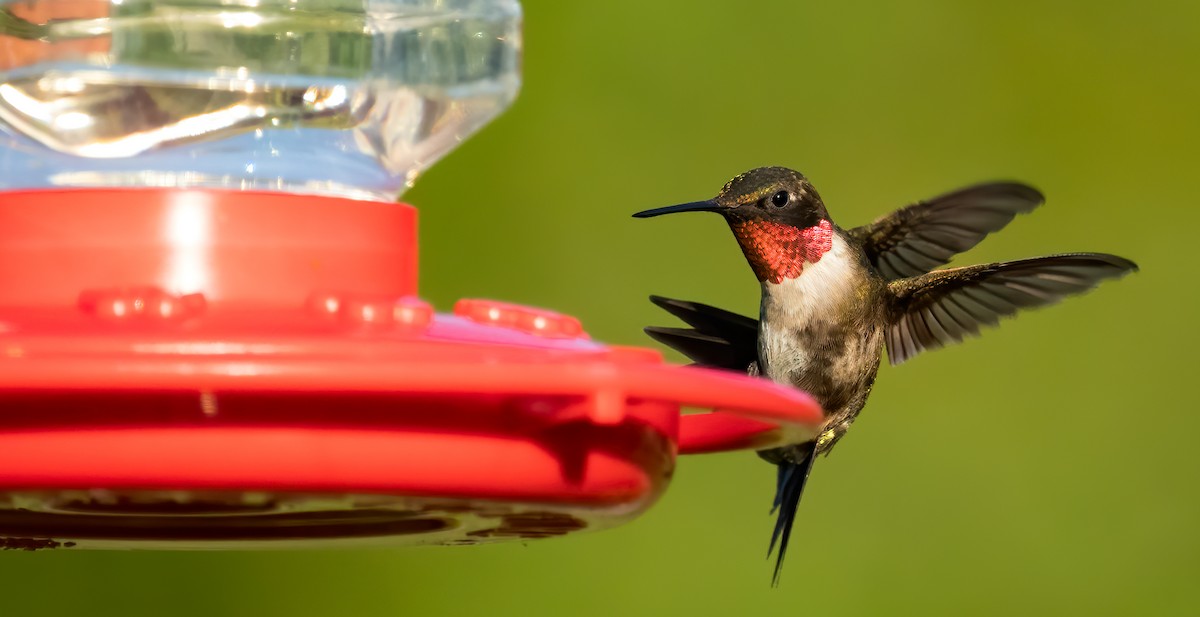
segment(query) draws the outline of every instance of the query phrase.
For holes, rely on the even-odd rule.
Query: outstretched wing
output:
[[[936,271],[916,277],[890,282],[893,297],[891,324],[886,335],[889,360],[894,366],[928,349],[934,349],[961,341],[968,335],[977,335],[982,325],[995,325],[1001,317],[1012,315],[1020,309],[1050,305],[1068,296],[1090,290],[1106,279],[1117,278],[1138,269],[1132,261],[1113,255],[1094,253],[1058,255]]]
[[[757,320],[700,303],[676,300],[659,296],[650,296],[651,301],[686,323],[692,328],[647,327],[645,331],[650,337],[683,354],[698,365],[744,372],[757,358]]]
[[[924,274],[949,262],[953,256],[973,247],[989,234],[1003,228],[1018,214],[1030,212],[1044,201],[1043,194],[1031,187],[1020,183],[998,182],[972,186],[905,207],[870,224],[849,230],[850,234],[861,242],[870,261],[885,279],[891,280]]]

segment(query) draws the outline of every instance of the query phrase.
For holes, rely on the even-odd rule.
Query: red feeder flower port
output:
[[[665,364],[654,350],[603,345],[589,339],[577,319],[550,311],[485,300],[460,300],[452,314],[438,314],[416,296],[416,210],[392,201],[407,179],[503,108],[515,93],[520,11],[513,0],[432,1],[420,20],[406,17],[419,2],[261,2],[251,9],[231,2],[97,2],[5,2],[14,25],[0,39],[0,141],[0,368],[0,547],[30,549],[64,547],[247,548],[365,542],[456,544],[551,536],[620,524],[643,512],[668,485],[676,454],[763,446],[813,435],[821,415],[811,398],[763,380]],[[719,409],[711,413],[680,416],[681,405]]]

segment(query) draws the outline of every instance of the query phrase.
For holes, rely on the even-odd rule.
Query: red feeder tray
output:
[[[90,189],[9,193],[0,205],[0,546],[9,548],[92,547],[238,548],[356,542],[463,543],[552,536],[627,522],[653,503],[669,482],[676,454],[766,446],[811,437],[822,419],[810,397],[764,380],[665,364],[654,350],[603,345],[589,340],[578,320],[558,313],[486,300],[460,300],[452,315],[438,314],[416,297],[416,209],[403,205],[279,194],[211,191]],[[720,409],[706,414],[680,416],[680,405]]]

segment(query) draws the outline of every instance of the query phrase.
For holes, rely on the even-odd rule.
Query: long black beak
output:
[[[721,210],[723,208],[713,200],[700,201],[647,210],[635,213],[632,217],[641,218],[647,218],[667,214],[682,212],[691,212],[695,211],[714,212]]]

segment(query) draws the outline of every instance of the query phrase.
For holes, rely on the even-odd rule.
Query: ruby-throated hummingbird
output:
[[[651,300],[688,324],[691,328],[646,328],[648,334],[703,366],[750,372],[807,391],[823,406],[825,420],[817,440],[760,451],[760,456],[778,466],[775,508],[779,511],[768,554],[779,546],[773,582],[777,583],[799,500],[816,455],[828,452],[847,430],[865,404],[874,383],[884,345],[894,366],[924,351],[956,343],[1020,309],[1050,305],[1067,296],[1089,290],[1102,281],[1138,270],[1133,261],[1101,253],[1074,253],[941,270],[934,270],[1044,201],[1040,192],[1024,184],[1001,182],[972,186],[906,207],[864,226],[846,230],[834,224],[816,190],[801,173],[782,167],[764,167],[736,176],[713,199],[639,212],[635,218],[694,211],[719,212],[727,221],[762,288],[758,321],[706,305],[653,296]]]

